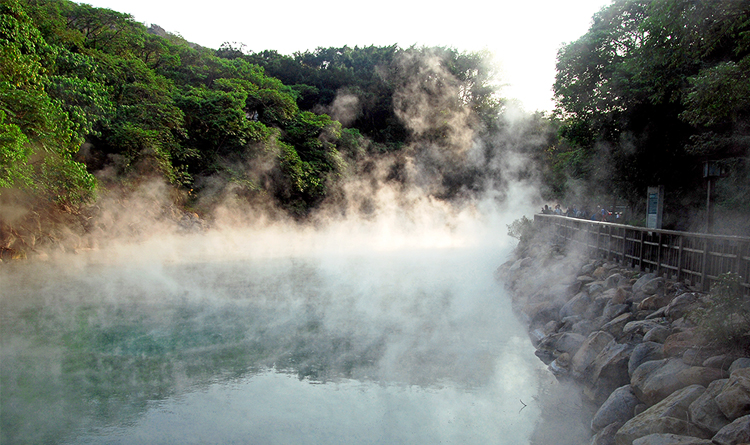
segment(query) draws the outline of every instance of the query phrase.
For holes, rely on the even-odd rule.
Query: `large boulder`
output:
[[[683,352],[682,357],[682,361],[687,364],[693,366],[702,366],[705,361],[716,353],[714,349],[702,347],[698,347],[696,348],[689,348]]]
[[[587,309],[591,305],[591,300],[587,294],[582,292],[580,292],[562,306],[560,310],[559,317],[561,319],[572,316],[577,315],[582,315]]]
[[[729,372],[730,374],[736,370],[738,369],[745,368],[750,368],[750,358],[744,357],[740,357],[742,358],[738,358],[732,362],[729,368]]]
[[[722,354],[707,358],[702,364],[702,366],[707,367],[711,367],[721,369],[725,371],[730,375],[732,371],[731,366],[737,358],[735,355],[729,354]]]
[[[705,387],[713,381],[723,377],[723,373],[720,369],[689,366],[678,359],[665,359],[663,360],[645,362],[634,371],[630,381],[636,396],[647,405],[654,405],[677,390],[688,386],[697,384]]]
[[[590,369],[590,380],[585,390],[586,393],[590,399],[597,403],[601,403],[617,388],[625,385],[629,383],[629,378],[627,367],[633,345],[616,343],[614,341],[607,344],[604,348],[597,356],[592,363]]]
[[[750,415],[746,415],[735,420],[730,424],[721,429],[712,439],[713,443],[717,445],[730,445],[745,444],[750,442]]]
[[[688,409],[691,403],[697,399],[706,389],[699,385],[692,385],[674,392],[664,399],[625,423],[615,435],[616,445],[631,445],[635,439],[652,434],[676,434],[692,436],[704,439],[712,437],[710,433],[687,421],[688,417]]]
[[[713,441],[706,439],[702,439],[690,436],[686,436],[674,434],[650,434],[650,435],[642,437],[633,441],[633,445],[713,445]]]
[[[699,307],[700,303],[699,298],[693,293],[687,292],[689,293],[684,293],[676,297],[666,306],[665,315],[669,320],[676,320],[683,317]]]
[[[609,275],[605,281],[606,288],[617,288],[624,284],[628,283],[628,279],[620,273],[614,273]]]
[[[623,314],[630,312],[631,306],[630,304],[622,303],[615,303],[610,299],[604,307],[602,313],[602,317],[606,323]]]
[[[583,335],[578,334],[569,332],[565,332],[560,335],[556,342],[554,347],[557,354],[566,353],[570,354],[572,356],[576,353],[586,339]]]
[[[639,278],[632,286],[632,291],[635,293],[641,292],[644,286],[651,281],[659,278],[657,274],[653,273],[648,273]]]
[[[617,431],[621,428],[623,424],[618,422],[608,425],[593,436],[590,445],[615,445],[615,440],[614,438]]]
[[[623,334],[628,335],[644,335],[652,329],[658,327],[663,326],[656,321],[652,320],[636,320],[627,323],[623,328]]]
[[[634,415],[634,407],[640,403],[631,389],[630,385],[625,385],[613,391],[607,399],[596,412],[591,423],[591,430],[598,431],[610,424],[617,422],[623,423],[631,419]]]
[[[663,345],[655,342],[643,342],[637,345],[636,345],[631,354],[628,365],[628,372],[631,377],[636,369],[642,364],[648,361],[660,360],[664,358],[663,349]]]
[[[691,422],[713,433],[717,432],[722,428],[731,422],[720,410],[714,399],[722,390],[728,379],[720,379],[711,382],[703,394],[690,404],[689,409],[689,413]]]
[[[551,301],[540,301],[536,298],[532,297],[521,309],[521,312],[528,318],[530,325],[536,325],[543,324],[550,320],[558,320],[560,309],[564,303],[555,300]]]
[[[665,286],[665,281],[663,277],[659,277],[652,280],[646,281],[640,289],[640,293],[641,292],[646,295],[653,295],[659,293],[663,293]]]
[[[623,334],[624,326],[635,318],[634,314],[627,312],[614,318],[610,321],[606,323],[602,326],[602,330],[606,331],[610,333],[616,338],[620,338]]]
[[[677,357],[682,355],[687,350],[698,346],[702,346],[706,344],[705,338],[695,329],[687,329],[682,331],[671,334],[664,342],[664,354],[669,357]]]
[[[642,341],[652,341],[660,343],[664,343],[667,338],[672,334],[671,329],[665,326],[657,326],[645,333]]]
[[[606,290],[606,283],[603,281],[594,281],[583,286],[587,291],[590,296],[594,297],[599,294]]]
[[[651,295],[645,298],[640,302],[639,307],[640,310],[654,311],[661,308],[666,306],[670,301],[665,294],[659,293],[660,294]]]
[[[605,346],[615,340],[612,335],[603,331],[598,331],[590,334],[583,343],[573,357],[571,370],[575,378],[582,378],[586,370]]]
[[[728,381],[719,394],[715,397],[715,401],[722,413],[731,421],[750,414],[750,368],[741,368],[733,371]]]

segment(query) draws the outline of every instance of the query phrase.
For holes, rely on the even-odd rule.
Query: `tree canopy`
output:
[[[402,72],[404,61],[432,57],[444,68],[441,80],[455,85],[456,106],[473,110],[490,127],[500,108],[493,70],[482,53],[463,53],[447,48],[354,47],[328,48],[286,56],[270,51],[246,54],[242,44],[225,44],[219,49],[202,48],[156,26],[147,28],[127,14],[63,0],[3,0],[0,21],[1,64],[0,93],[0,189],[21,189],[33,195],[49,194],[55,202],[76,207],[92,200],[96,189],[158,176],[190,195],[197,206],[204,190],[215,192],[216,180],[240,194],[270,196],[282,207],[301,217],[321,202],[348,170],[349,164],[367,152],[371,155],[399,151],[417,137],[398,114],[394,99],[410,78]]]
[[[554,90],[561,126],[560,131],[561,141],[552,152],[553,162],[570,177],[591,182],[602,192],[617,196],[632,204],[641,200],[646,186],[661,184],[666,186],[674,207],[695,208],[706,198],[702,188],[701,163],[707,160],[720,160],[732,169],[732,175],[746,175],[745,160],[747,156],[749,65],[750,2],[737,0],[721,2],[682,0],[616,0],[594,16],[590,30],[579,39],[563,47],[558,54],[557,75]],[[750,209],[750,201],[737,204]]]

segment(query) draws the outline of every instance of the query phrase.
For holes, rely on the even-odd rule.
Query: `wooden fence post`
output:
[[[640,231],[640,243],[639,264],[639,270],[642,271],[644,270],[644,263],[643,261],[645,248],[644,250],[645,244],[645,233],[644,231]]]
[[[660,276],[661,272],[661,266],[662,266],[661,262],[662,254],[661,256],[662,250],[662,234],[660,231],[658,235],[657,257],[656,272],[657,276]]]

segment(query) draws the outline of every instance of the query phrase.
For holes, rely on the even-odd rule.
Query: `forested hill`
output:
[[[231,184],[234,194],[248,196],[264,195],[294,215],[304,215],[324,198],[336,182],[364,156],[398,151],[413,140],[414,132],[407,129],[403,114],[410,112],[409,105],[396,95],[417,77],[435,74],[432,94],[442,114],[467,110],[479,118],[474,128],[487,127],[497,115],[501,104],[492,85],[492,68],[480,54],[467,54],[444,48],[414,48],[382,47],[321,49],[288,57],[269,51],[249,55],[227,44],[217,50],[201,47],[154,26],[149,29],[126,14],[66,1],[3,0],[0,28],[2,74],[0,124],[3,143],[0,164],[0,188],[20,190],[72,210],[94,199],[96,191],[154,176],[163,177],[171,186],[188,194],[182,204],[200,210],[201,193]],[[445,138],[446,126],[438,122],[421,131],[420,138]],[[425,75],[424,59],[437,60],[441,69]]]
[[[747,1],[718,2],[617,0],[594,16],[589,33],[560,49],[555,93],[558,107],[553,115],[508,113],[509,103],[501,98],[495,67],[488,53],[468,53],[449,48],[354,47],[326,48],[286,55],[270,50],[251,54],[240,44],[226,44],[217,49],[203,48],[155,26],[148,28],[127,14],[62,0],[0,0],[0,247],[29,250],[41,239],[54,240],[56,236],[44,229],[46,222],[78,223],[78,232],[90,230],[103,198],[126,194],[148,181],[167,184],[172,206],[180,212],[195,212],[209,220],[215,208],[230,198],[249,213],[269,210],[303,220],[320,207],[367,212],[373,208],[368,199],[384,183],[396,188],[416,187],[431,199],[456,202],[476,197],[491,187],[501,199],[511,180],[536,185],[541,199],[592,208],[597,204],[614,202],[632,207],[636,221],[647,185],[665,185],[667,192],[666,222],[689,229],[706,200],[701,165],[707,158],[720,160],[729,177],[718,182],[717,205],[736,213],[750,214],[747,156],[749,98],[750,8]],[[357,198],[346,184],[360,180]]]

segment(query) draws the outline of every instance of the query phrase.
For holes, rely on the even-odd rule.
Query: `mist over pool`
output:
[[[2,284],[0,442],[77,444],[266,443],[324,444],[335,443],[470,443],[527,444],[540,412],[534,402],[544,370],[493,273],[509,252],[493,243],[439,242],[430,246],[400,241],[383,248],[344,249],[330,238],[313,249],[296,247],[291,234],[284,249],[270,241],[274,237],[256,238],[245,246],[212,243],[216,255],[202,255],[170,254],[129,256],[121,249],[115,261],[100,252],[53,260],[5,265],[0,271]],[[155,247],[141,245],[128,252],[145,252]]]

